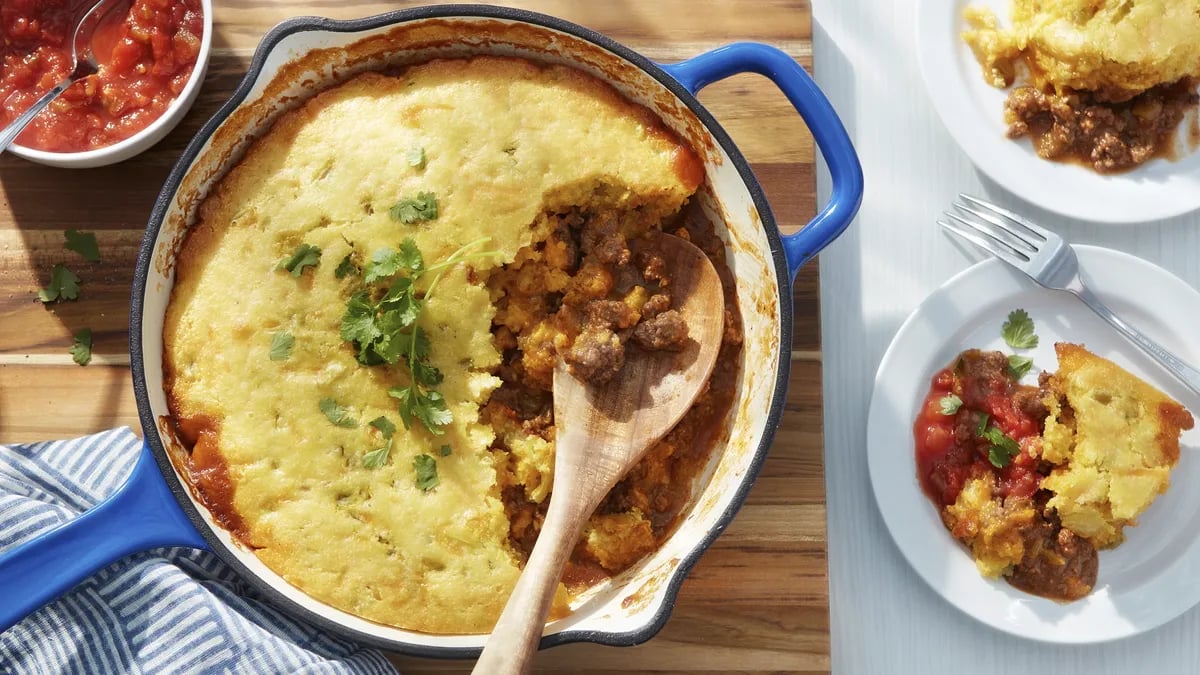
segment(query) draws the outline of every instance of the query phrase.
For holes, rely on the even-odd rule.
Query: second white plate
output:
[[[1200,208],[1200,151],[1187,153],[1177,161],[1155,159],[1125,174],[1101,175],[1079,165],[1048,161],[1037,157],[1028,138],[1012,140],[1005,137],[1004,104],[1008,91],[994,88],[984,81],[980,66],[961,36],[966,27],[962,11],[969,5],[992,7],[1003,24],[1008,20],[1009,0],[916,0],[916,36],[918,61],[929,97],[950,134],[977,167],[1010,192],[1038,206],[1066,216],[1105,223],[1137,223],[1180,215]],[[1180,150],[1185,152],[1186,142],[1180,141]]]
[[[972,347],[1007,351],[999,333],[1008,312],[1024,307],[1034,320],[1041,344],[1025,353],[1034,357],[1034,367],[1026,381],[1035,382],[1038,371],[1058,369],[1052,345],[1059,341],[1081,343],[1170,394],[1200,417],[1200,401],[1070,294],[1043,289],[997,260],[986,260],[957,275],[931,294],[901,326],[878,369],[868,420],[868,462],[871,481],[881,514],[898,547],[920,576],[951,604],[986,624],[1017,636],[1054,643],[1094,643],[1130,636],[1158,626],[1200,603],[1200,429],[1183,434],[1181,459],[1172,473],[1172,487],[1141,516],[1139,526],[1125,529],[1127,540],[1117,548],[1100,552],[1098,580],[1091,596],[1064,605],[1019,591],[1002,580],[981,577],[968,550],[951,537],[917,481],[912,427],[933,375],[963,350]],[[1200,293],[1161,268],[1128,254],[1096,247],[1076,246],[1080,266],[1093,290],[1114,311],[1186,361],[1200,364]]]

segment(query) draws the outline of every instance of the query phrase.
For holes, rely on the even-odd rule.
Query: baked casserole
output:
[[[560,357],[583,379],[598,381],[619,375],[624,349],[676,350],[688,337],[671,305],[669,268],[639,241],[652,229],[690,238],[712,258],[725,284],[726,328],[716,371],[690,412],[611,493],[590,520],[563,577],[554,612],[561,617],[575,592],[634,564],[668,535],[730,413],[741,351],[741,326],[723,243],[710,224],[683,209],[704,179],[698,156],[645,110],[582,71],[507,57],[436,60],[393,73],[366,72],[321,93],[279,119],[210,192],[182,246],[164,329],[165,385],[179,437],[191,449],[186,472],[198,497],[221,523],[273,570],[315,599],[375,622],[431,633],[485,633],[497,618],[537,535],[550,493],[554,444],[550,372]]]

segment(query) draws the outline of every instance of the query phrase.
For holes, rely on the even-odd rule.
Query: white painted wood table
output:
[[[843,118],[861,156],[866,179],[866,198],[851,230],[821,255],[820,284],[824,363],[825,457],[833,672],[853,674],[930,673],[1152,673],[1156,675],[1200,673],[1200,609],[1195,608],[1154,631],[1121,641],[1087,647],[1046,645],[1009,636],[979,624],[944,601],[912,571],[888,535],[873,499],[867,471],[865,422],[875,370],[898,326],[927,294],[975,260],[940,233],[934,219],[960,190],[986,195],[1051,227],[1074,243],[1096,244],[1130,252],[1161,266],[1200,288],[1200,214],[1143,225],[1106,226],[1067,220],[1030,206],[980,175],[944,129],[927,98],[916,64],[913,21],[921,0],[814,0],[814,65],[817,80]],[[818,203],[829,195],[828,175],[818,177]],[[909,429],[897,429],[897,444],[908,443]]]

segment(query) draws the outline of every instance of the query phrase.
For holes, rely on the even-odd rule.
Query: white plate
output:
[[[1181,459],[1172,474],[1172,488],[1149,507],[1137,526],[1125,529],[1127,540],[1117,548],[1099,553],[1099,575],[1092,595],[1071,604],[1061,604],[1021,592],[1004,581],[981,577],[968,550],[952,538],[918,483],[912,427],[933,375],[964,349],[974,347],[1012,352],[1000,339],[1000,328],[1009,311],[1024,307],[1033,318],[1040,343],[1037,349],[1021,351],[1034,357],[1035,366],[1025,380],[1032,384],[1040,370],[1056,371],[1055,341],[1079,342],[1169,393],[1195,414],[1200,412],[1200,402],[1075,298],[1067,293],[1045,290],[997,260],[989,259],[952,278],[927,298],[902,325],[884,357],[877,374],[868,420],[868,459],[871,481],[881,514],[898,547],[921,577],[950,603],[989,626],[1024,638],[1057,643],[1093,643],[1121,638],[1149,630],[1176,617],[1200,601],[1200,430],[1185,432]],[[1200,363],[1200,293],[1162,269],[1130,255],[1103,248],[1076,245],[1079,262],[1090,286],[1114,311],[1191,364]]]
[[[961,36],[966,27],[962,12],[968,4],[992,7],[1003,24],[1007,21],[1010,0],[917,0],[916,31],[918,62],[930,99],[949,132],[975,165],[1003,187],[1035,205],[1071,217],[1106,223],[1142,222],[1172,217],[1200,208],[1200,152],[1186,152],[1187,142],[1181,138],[1176,145],[1185,155],[1177,161],[1155,159],[1128,173],[1105,176],[1078,165],[1043,160],[1036,155],[1028,138],[1008,140],[1002,107],[1009,91],[997,89],[984,82],[981,68]],[[1181,136],[1186,133],[1186,122],[1181,127]]]

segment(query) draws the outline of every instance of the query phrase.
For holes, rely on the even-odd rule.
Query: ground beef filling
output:
[[[504,357],[498,374],[503,382],[481,413],[498,433],[492,452],[496,455],[501,493],[510,522],[510,542],[517,553],[529,555],[541,527],[547,505],[546,486],[530,485],[529,475],[521,475],[512,439],[521,435],[537,436],[551,443],[554,437],[552,394],[553,372],[560,355],[575,375],[588,382],[602,382],[620,373],[627,349],[679,350],[688,343],[687,325],[672,307],[670,270],[664,257],[644,244],[640,231],[626,227],[617,213],[573,211],[545,214],[550,237],[520,252],[512,263],[492,274],[488,282],[498,311],[492,331]],[[724,245],[707,222],[686,220],[663,230],[690,240],[708,254],[721,276],[726,304],[725,329],[716,366],[707,386],[685,416],[608,495],[591,518],[563,576],[569,587],[580,588],[621,571],[655,549],[665,538],[690,495],[693,480],[704,465],[733,402],[743,337],[732,277],[724,261]]]
[[[1049,413],[1045,400],[1050,393],[1048,380],[1043,377],[1040,387],[1024,386],[1012,378],[1007,355],[997,351],[964,350],[952,365],[935,376],[922,416],[916,421],[918,463],[921,481],[951,534],[971,547],[977,558],[1004,559],[1008,566],[1003,574],[1010,584],[1029,593],[1061,601],[1072,601],[1086,596],[1096,582],[1099,556],[1094,544],[1063,527],[1055,509],[1046,505],[1053,495],[1040,484],[1054,467],[1040,458],[1041,434]],[[989,461],[992,442],[982,435],[982,428],[992,425],[1019,443],[1022,451],[1001,467]],[[944,415],[933,406],[946,394],[955,394],[962,403],[954,415]],[[981,503],[965,486],[984,482],[991,503]],[[1009,550],[1020,550],[1019,559],[1010,559]],[[1012,549],[1010,539],[1020,543],[1021,549]],[[1071,416],[1069,409],[1060,414]]]
[[[1119,172],[1133,168],[1153,158],[1172,155],[1175,134],[1186,113],[1197,106],[1196,80],[1187,78],[1178,82],[1154,87],[1131,98],[1116,101],[1102,93],[1084,91],[1059,93],[1041,91],[1031,86],[1017,87],[1011,92],[1005,106],[1009,138],[1031,137],[1035,151],[1043,158],[1064,161],[1079,161],[1101,173]]]

